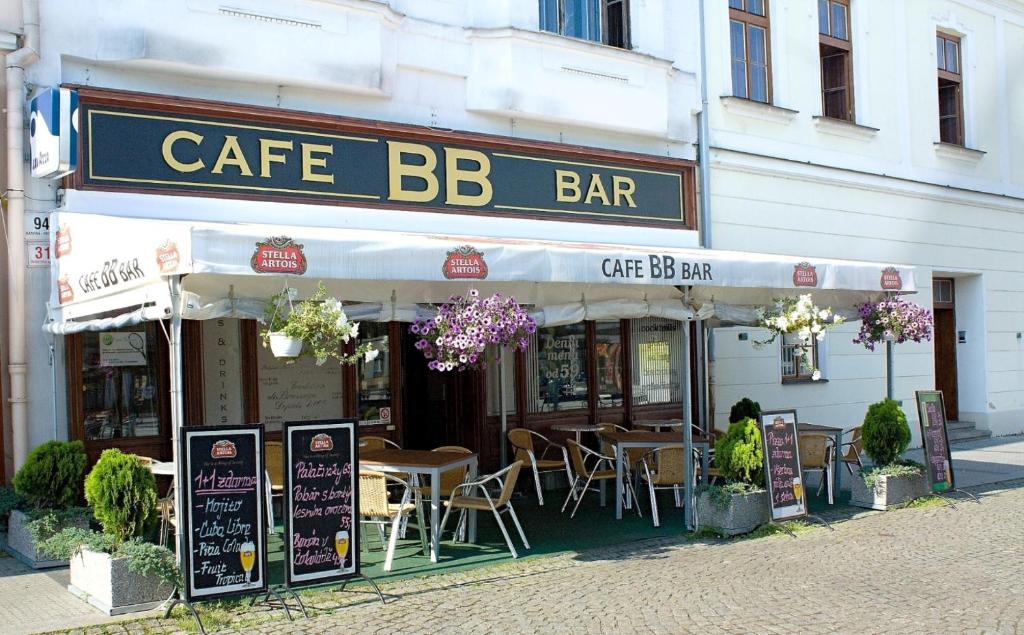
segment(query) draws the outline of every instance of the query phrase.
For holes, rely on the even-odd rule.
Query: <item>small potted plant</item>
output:
[[[901,456],[908,446],[911,436],[905,413],[896,401],[887,399],[871,405],[866,414],[862,429],[862,441],[864,450],[872,460],[873,465],[862,468],[858,478],[852,479],[851,504],[872,509],[885,510],[900,504],[926,495],[928,491],[921,466],[911,461],[900,460]]]
[[[770,520],[768,493],[763,489],[763,452],[760,431],[754,418],[746,417],[728,426],[728,431],[715,444],[715,464],[725,479],[726,485],[710,485],[700,487],[697,505],[697,523],[702,526],[715,528],[720,534],[731,536],[750,532]]]
[[[270,347],[276,357],[293,359],[303,355],[315,357],[317,365],[321,365],[332,357],[342,364],[353,364],[361,358],[371,362],[379,353],[368,343],[361,344],[353,353],[346,354],[343,346],[358,337],[359,323],[349,321],[339,300],[329,296],[325,284],[320,281],[316,292],[310,297],[296,303],[297,290],[290,287],[271,297],[264,314],[262,336],[265,345]]]
[[[81,486],[87,458],[81,441],[49,441],[31,451],[13,479],[13,496],[7,497],[9,502],[15,504],[8,517],[8,551],[27,565],[35,569],[67,566],[68,558],[54,559],[42,553],[38,547],[45,539],[66,527],[86,527],[88,522],[85,510],[77,506],[81,492]]]
[[[174,554],[169,549],[144,541],[143,537],[154,528],[158,515],[158,501],[154,477],[135,455],[122,453],[119,449],[107,449],[86,478],[85,493],[95,518],[102,528],[102,532],[79,528],[65,529],[42,543],[41,549],[58,557],[69,558],[71,563],[69,591],[110,615],[152,609],[164,602],[181,582]]]

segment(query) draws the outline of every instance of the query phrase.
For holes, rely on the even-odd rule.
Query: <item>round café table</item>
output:
[[[576,442],[580,445],[581,437],[581,433],[586,432],[596,432],[600,431],[601,427],[597,425],[580,423],[556,423],[551,426],[552,430],[563,432],[574,432]]]
[[[681,419],[668,419],[664,420],[641,420],[633,421],[633,426],[651,428],[656,432],[662,431],[662,428],[680,428],[684,425],[684,421]]]

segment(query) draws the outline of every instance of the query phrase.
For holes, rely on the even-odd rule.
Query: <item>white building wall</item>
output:
[[[967,331],[967,341],[957,345],[961,418],[1000,434],[1024,432],[1024,346],[1018,334],[1024,329],[1024,165],[1024,114],[1018,69],[1024,50],[1024,2],[947,1],[886,3],[851,0],[856,125],[822,120],[816,3],[771,2],[771,41],[775,108],[731,97],[727,8],[708,2],[712,233],[715,248],[895,262],[918,266],[918,303],[931,306],[931,275],[957,278],[957,329]],[[828,383],[781,385],[777,345],[758,351],[737,337],[741,331],[763,340],[754,329],[718,329],[714,346],[715,419],[722,426],[734,401],[748,395],[766,408],[796,407],[802,420],[852,427],[860,423],[869,404],[885,397],[885,363],[881,347],[873,354],[850,342],[858,329],[854,323],[831,331],[822,364]],[[936,144],[939,138],[934,35],[937,29],[962,35],[967,146],[982,152],[953,152]],[[932,343],[897,345],[895,397],[902,400],[918,442],[913,390],[934,388]]]

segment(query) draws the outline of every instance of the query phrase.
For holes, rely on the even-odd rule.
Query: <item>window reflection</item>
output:
[[[368,363],[361,359],[358,364],[358,410],[360,424],[385,424],[391,422],[391,399],[389,361],[389,348],[388,327],[387,323],[362,322],[359,343],[369,342],[379,353],[377,357]]]
[[[85,436],[89,440],[160,436],[160,425],[156,325],[151,323],[111,331],[82,333],[82,381]]]

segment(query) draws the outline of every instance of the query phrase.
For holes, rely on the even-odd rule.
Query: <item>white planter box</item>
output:
[[[157,607],[169,598],[173,590],[170,585],[156,577],[141,576],[129,570],[127,558],[113,558],[110,554],[93,552],[85,548],[71,559],[69,591],[109,615],[149,610]]]
[[[863,478],[855,474],[851,481],[851,504],[855,506],[879,510],[886,510],[905,502],[928,495],[928,488],[924,474],[897,477],[889,476],[879,476],[874,487],[870,490],[865,484]]]
[[[33,539],[26,526],[29,520],[23,511],[12,510],[9,517],[8,524],[7,550],[11,555],[31,568],[36,569],[63,567],[68,566],[68,560],[55,560],[39,552]],[[88,520],[84,517],[77,520],[74,525],[83,528],[88,528]]]
[[[732,494],[728,504],[723,507],[712,500],[707,492],[701,492],[697,502],[697,524],[702,527],[713,527],[730,536],[747,533],[770,521],[769,499],[767,491]]]

